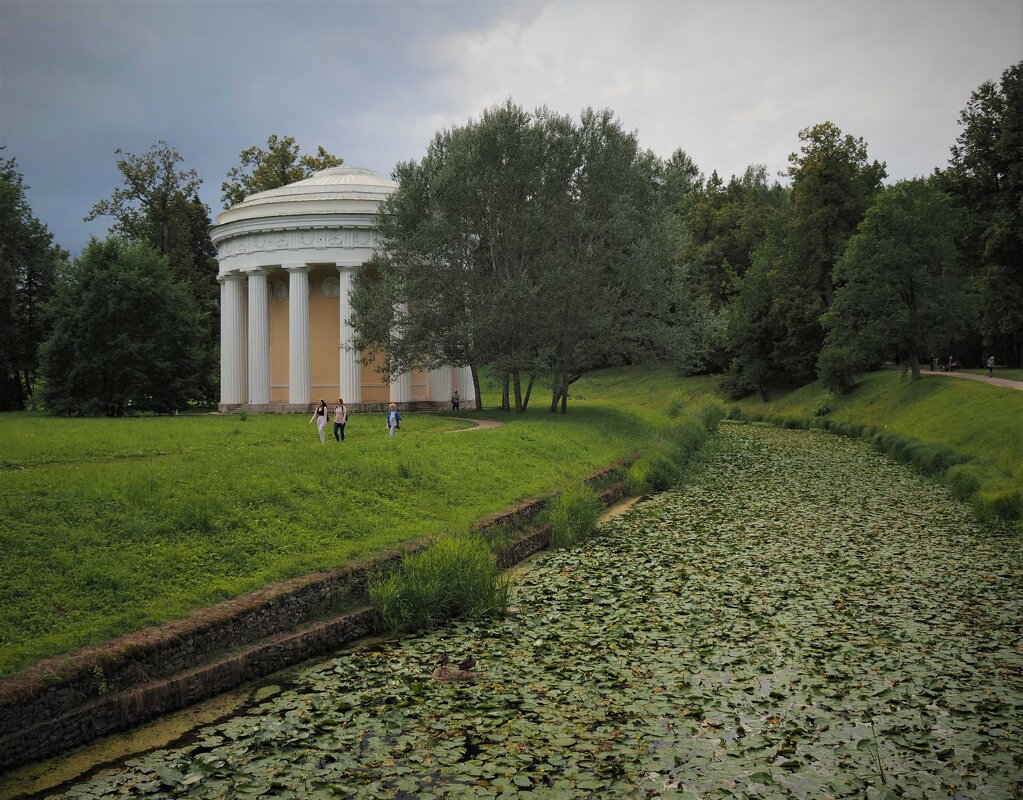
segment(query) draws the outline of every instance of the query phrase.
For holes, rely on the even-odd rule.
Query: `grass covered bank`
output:
[[[1023,518],[1023,392],[973,381],[931,376],[916,382],[896,371],[880,371],[862,376],[854,390],[837,397],[816,382],[788,392],[774,394],[767,402],[751,396],[734,403],[743,416],[795,427],[826,427],[846,435],[873,436],[877,447],[928,473],[941,475],[961,499],[971,499],[981,517],[992,521]],[[578,393],[603,403],[649,405],[656,399],[690,401],[709,395],[719,396],[719,378],[706,376],[672,380],[668,371],[635,367],[598,373],[581,387]]]
[[[584,476],[648,443],[669,417],[636,413],[593,402],[562,416],[539,409],[520,418],[495,415],[508,423],[490,430],[452,435],[468,423],[427,415],[408,414],[397,440],[387,439],[382,415],[352,415],[346,443],[321,445],[307,416],[221,416],[67,420],[28,414],[1,414],[0,559],[0,674],[11,674],[33,661],[186,615],[190,611],[289,577],[335,566],[425,535],[467,529],[472,521],[521,500],[576,485]]]

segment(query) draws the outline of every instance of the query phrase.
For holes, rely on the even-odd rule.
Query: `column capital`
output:
[[[290,273],[299,273],[304,272],[308,273],[313,269],[312,265],[302,262],[292,262],[282,264],[283,269]]]
[[[364,265],[365,262],[361,260],[347,260],[335,262],[336,267],[340,272],[352,271]]]
[[[270,267],[256,267],[258,268],[251,269],[244,271],[243,276],[246,277],[253,277],[266,276],[270,274]]]

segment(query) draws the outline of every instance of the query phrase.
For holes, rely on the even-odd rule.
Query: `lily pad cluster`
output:
[[[298,674],[292,684],[241,715],[205,728],[187,746],[148,754],[65,792],[65,797],[337,798],[544,797],[819,798],[1014,798],[1023,790],[1023,570],[1018,539],[996,538],[976,526],[968,510],[935,486],[858,442],[821,433],[727,424],[686,488],[642,501],[581,547],[545,553],[516,578],[513,615],[488,623],[461,623],[424,635],[350,652]],[[441,653],[475,656],[478,680],[470,684],[439,683],[429,677]]]

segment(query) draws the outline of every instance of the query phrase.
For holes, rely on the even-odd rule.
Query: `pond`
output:
[[[843,798],[1018,798],[1023,767],[1023,560],[1019,538],[996,538],[975,526],[969,511],[940,488],[857,442],[817,432],[790,431],[755,425],[726,425],[685,488],[645,500],[605,524],[584,547],[544,553],[516,575],[513,615],[348,652],[296,674],[293,683],[247,712],[201,729],[186,746],[149,753],[68,789],[61,797],[336,798],[526,797]],[[440,683],[430,677],[440,654],[475,657],[475,683]]]

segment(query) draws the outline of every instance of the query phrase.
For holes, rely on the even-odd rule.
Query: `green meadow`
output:
[[[382,415],[352,415],[346,442],[321,444],[307,416],[197,416],[69,420],[29,414],[0,414],[0,441],[4,441],[0,493],[0,599],[0,674],[8,674],[42,658],[186,615],[189,611],[300,574],[333,567],[421,536],[467,529],[474,520],[523,499],[576,484],[586,475],[635,449],[653,431],[649,421],[599,403],[563,416],[537,412],[495,429],[454,433],[471,423],[436,416],[408,414],[397,439],[388,439]]]
[[[337,566],[422,536],[466,530],[473,521],[523,499],[567,489],[595,470],[635,450],[657,451],[680,408],[716,395],[718,382],[714,377],[679,378],[667,370],[635,367],[598,372],[574,385],[567,416],[548,414],[543,393],[526,415],[481,414],[507,423],[495,429],[455,433],[471,423],[449,417],[408,414],[398,439],[388,440],[382,415],[352,415],[346,442],[321,444],[307,416],[193,416],[114,419],[60,419],[34,414],[0,414],[0,604],[0,674],[11,674],[36,660],[187,615],[193,610],[296,575]],[[914,384],[892,371],[869,375],[848,397],[832,398],[817,383],[763,402],[749,397],[737,404],[743,415],[785,421],[823,418],[866,425],[953,450],[970,461],[953,469],[974,469],[973,491],[1017,498],[1023,479],[1023,393],[968,381],[930,377]]]

